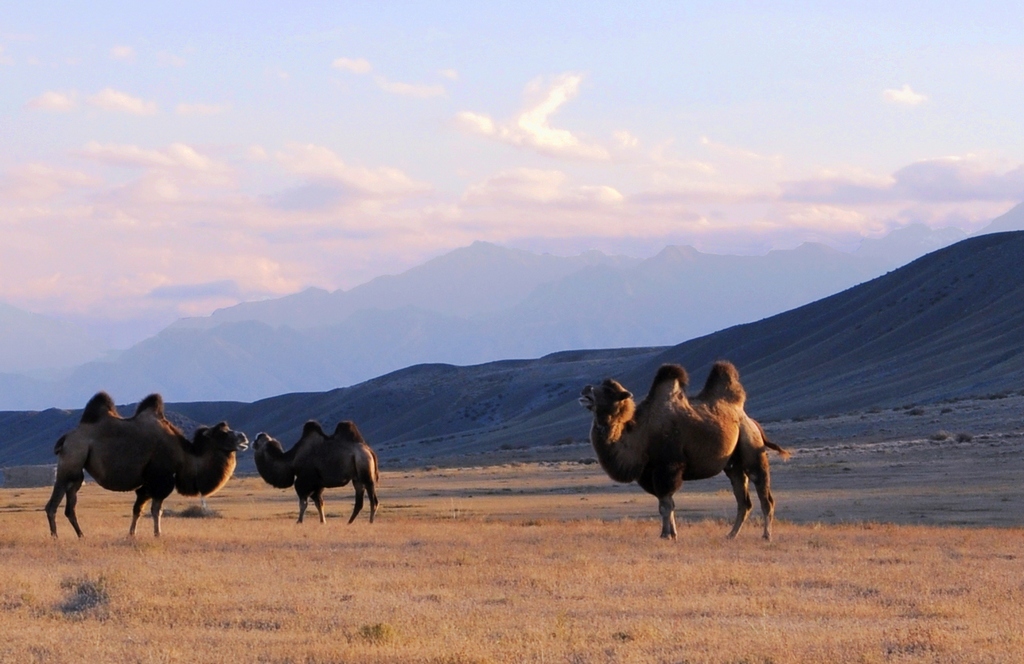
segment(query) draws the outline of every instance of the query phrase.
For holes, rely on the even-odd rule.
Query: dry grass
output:
[[[878,525],[778,525],[774,543],[760,541],[758,527],[748,527],[735,542],[725,540],[726,522],[702,517],[681,524],[679,542],[659,541],[654,501],[633,490],[590,491],[588,482],[559,482],[569,490],[545,492],[545,475],[528,466],[488,471],[385,474],[379,521],[371,526],[363,515],[351,527],[344,524],[352,503],[349,489],[330,492],[328,524],[294,524],[295,498],[252,479],[234,480],[210,502],[222,519],[164,519],[164,537],[155,540],[147,527],[133,541],[126,538],[132,495],[108,493],[89,485],[82,491],[78,513],[87,537],[78,541],[60,514],[61,540],[51,541],[42,510],[47,490],[0,490],[0,662],[381,662],[711,662],[759,664],[793,662],[1011,662],[1024,653],[1024,578],[1021,574],[1022,529],[968,529]],[[724,513],[731,511],[731,495],[686,496],[691,503],[707,500]],[[518,487],[537,485],[538,491],[519,495],[502,484],[519,476]],[[175,495],[167,507],[179,511],[190,502]]]

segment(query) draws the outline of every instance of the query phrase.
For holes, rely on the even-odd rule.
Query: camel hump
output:
[[[135,417],[148,410],[153,410],[156,416],[160,418],[165,418],[164,403],[162,396],[158,393],[153,393],[144,398],[137,406],[135,412]]]
[[[666,384],[671,383],[677,384],[680,391],[684,391],[688,385],[688,375],[686,371],[682,366],[674,364],[664,364],[658,370],[653,380],[645,401],[651,401],[655,400],[659,391],[665,388]]]
[[[54,454],[59,456],[61,454],[66,438],[66,434],[61,436],[55,444],[54,449]]]
[[[305,422],[302,433],[302,437],[315,433],[326,438],[326,435],[321,426],[320,423],[314,420]]]
[[[345,420],[338,423],[334,432],[333,437],[338,438],[343,437],[347,440],[354,442],[365,442],[360,432],[354,422]]]
[[[683,366],[675,364],[664,364],[658,370],[652,383],[652,387],[669,380],[676,380],[680,385],[680,387],[685,389],[688,385],[689,379],[688,374]]]
[[[739,378],[739,373],[733,364],[727,361],[718,361],[713,364],[703,389],[696,399],[705,401],[714,400],[721,400],[741,404],[745,402],[746,394]]]
[[[113,400],[110,395],[102,391],[95,394],[88,402],[82,414],[80,421],[81,424],[91,424],[99,422],[102,419],[109,416],[118,417],[119,415]]]

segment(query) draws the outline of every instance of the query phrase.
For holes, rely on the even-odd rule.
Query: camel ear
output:
[[[616,401],[623,401],[632,398],[632,393],[627,390],[622,390],[613,395]]]

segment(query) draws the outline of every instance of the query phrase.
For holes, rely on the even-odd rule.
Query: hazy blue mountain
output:
[[[399,275],[378,278],[348,291],[307,290],[287,297],[226,308],[207,318],[183,320],[112,358],[86,363],[59,380],[26,385],[12,377],[0,377],[0,408],[78,407],[100,388],[120,399],[133,401],[154,390],[175,401],[233,400],[250,401],[288,392],[321,391],[357,383],[411,365],[429,362],[468,365],[508,358],[533,358],[564,350],[671,345],[741,323],[758,320],[845,289],[899,266],[892,262],[950,240],[951,234],[922,228],[900,230],[852,255],[813,243],[760,256],[707,255],[691,247],[669,247],[645,261],[590,252],[574,257],[539,255],[480,242],[439,257]]]
[[[903,265],[923,255],[965,239],[968,235],[963,231],[955,227],[933,230],[923,224],[913,224],[894,230],[884,237],[876,239],[865,238],[854,253],[855,256],[873,259],[894,266]]]
[[[485,242],[475,242],[471,246],[457,249],[397,275],[381,276],[348,291],[340,290],[332,292],[311,288],[297,294],[273,300],[245,303],[217,311],[209,317],[184,319],[172,326],[208,329],[224,323],[254,320],[277,326],[285,325],[297,329],[326,326],[343,322],[359,311],[413,308],[451,316],[469,317],[501,311],[520,301],[542,284],[556,280],[588,266],[626,266],[638,264],[641,259],[611,256],[593,250],[574,257],[561,257],[506,248]]]
[[[72,324],[22,310],[0,302],[0,373],[25,373],[72,367],[102,356],[108,351],[103,344]]]
[[[977,234],[985,234],[998,232],[1015,231],[1024,230],[1024,203],[1020,203],[1004,214],[996,218],[989,224],[980,230]]]

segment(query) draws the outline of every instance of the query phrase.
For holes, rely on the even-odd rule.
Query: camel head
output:
[[[260,454],[272,449],[278,452],[283,452],[283,446],[281,442],[264,432],[260,432],[253,442],[253,449],[255,454]]]
[[[213,449],[225,453],[245,451],[248,447],[249,442],[247,437],[243,432],[230,429],[225,421],[211,427],[201,427],[196,430],[193,439],[193,450]]]
[[[582,390],[579,402],[582,406],[598,415],[609,415],[621,410],[624,403],[631,400],[633,395],[618,382],[609,378],[596,386],[586,385]]]

